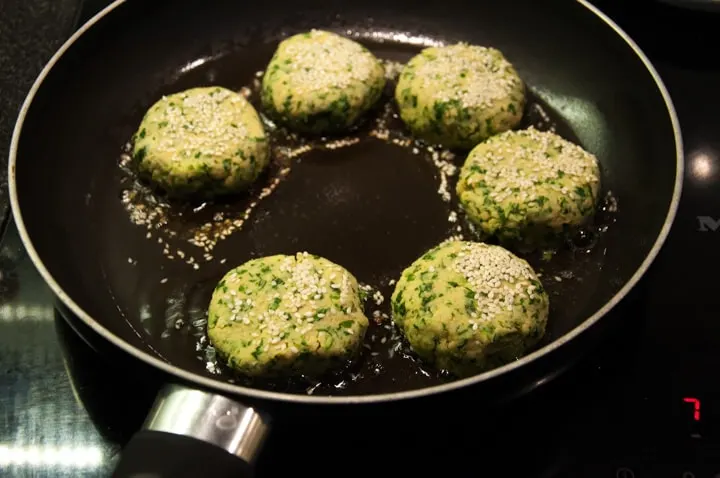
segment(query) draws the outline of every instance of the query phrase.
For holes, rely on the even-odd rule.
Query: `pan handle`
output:
[[[161,390],[141,430],[137,432],[123,450],[112,477],[117,478],[195,478],[201,476],[209,476],[220,478],[248,478],[253,476],[253,466],[269,431],[269,420],[258,411],[223,396],[171,383]]]

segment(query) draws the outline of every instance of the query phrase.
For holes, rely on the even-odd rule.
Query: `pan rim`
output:
[[[586,0],[575,0],[609,26],[635,53],[652,77],[663,98],[671,120],[676,148],[676,175],[672,198],[662,228],[646,257],[633,274],[613,297],[602,307],[576,327],[554,341],[516,361],[478,375],[435,386],[406,391],[367,395],[343,396],[318,396],[293,394],[256,389],[233,384],[197,374],[171,364],[134,346],[112,333],[86,312],[66,293],[50,273],[35,249],[24,223],[20,207],[15,174],[19,141],[26,116],[34,98],[50,71],[70,47],[87,31],[127,0],[115,0],[80,27],[54,54],[37,77],[26,97],[19,113],[12,136],[9,154],[8,171],[10,200],[12,213],[23,244],[31,260],[46,283],[57,298],[96,333],[125,352],[155,368],[195,386],[240,397],[282,402],[309,404],[366,404],[404,400],[444,393],[470,386],[495,378],[517,369],[557,350],[589,329],[616,306],[640,280],[654,261],[665,242],[675,218],[681,197],[684,174],[684,149],[678,117],[670,95],[660,76],[646,55],[628,34],[603,12]]]

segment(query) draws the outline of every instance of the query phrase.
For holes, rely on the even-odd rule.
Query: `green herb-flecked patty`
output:
[[[200,87],[163,97],[148,110],[134,136],[133,155],[140,173],[171,195],[177,196],[193,194],[213,195],[241,191],[255,181],[269,162],[269,147],[262,123],[254,107],[241,95],[221,87]]]
[[[265,72],[262,82],[262,103],[269,116],[295,130],[314,133],[344,131],[354,125],[379,100],[385,85],[385,71],[379,60],[363,46],[356,42],[333,33],[319,30],[313,30],[287,38],[280,43]]]
[[[249,376],[259,376],[301,374],[315,376],[345,364],[357,355],[369,323],[363,312],[357,281],[346,269],[323,258],[305,253],[299,253],[295,256],[277,255],[251,260],[228,272],[216,287],[211,300],[208,315],[208,335],[212,344],[231,368]]]
[[[496,49],[459,43],[451,46],[427,48],[409,61],[401,73],[395,92],[395,98],[399,108],[400,116],[413,134],[432,143],[438,143],[451,148],[469,149],[490,136],[511,129],[520,122],[525,104],[525,85],[510,62]]]
[[[460,376],[468,376],[511,361],[521,356],[544,336],[549,310],[549,299],[534,271],[528,263],[500,246],[461,241],[447,241],[426,253],[403,272],[392,296],[392,316],[414,351],[418,356],[439,368]]]
[[[470,221],[474,223],[485,237],[495,236],[505,243],[517,244],[527,248],[546,244],[561,232],[580,225],[593,215],[597,204],[600,186],[600,170],[596,157],[578,146],[550,132],[542,132],[532,128],[521,131],[511,131],[496,136],[479,145],[471,151],[461,170],[456,188],[459,200]]]

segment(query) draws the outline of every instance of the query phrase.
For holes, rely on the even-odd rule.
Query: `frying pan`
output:
[[[271,412],[279,406],[332,408],[402,402],[468,389],[492,394],[495,385],[508,379],[524,381],[527,390],[544,381],[522,371],[534,370],[564,350],[582,350],[596,323],[616,306],[644,274],[666,239],[680,197],[683,163],[680,129],[669,95],[649,60],[623,31],[587,2],[515,0],[506,2],[448,0],[441,5],[400,0],[369,0],[352,4],[329,0],[262,2],[163,0],[148,2],[119,0],[98,14],[66,42],[41,73],[24,103],[13,136],[9,163],[11,204],[24,243],[34,263],[59,299],[60,307],[116,347],[169,374],[171,383],[161,391],[144,427],[125,448],[116,476],[248,475],[269,429]],[[248,92],[254,102],[253,85],[281,38],[313,28],[332,30],[357,39],[385,60],[403,63],[424,46],[462,41],[497,47],[512,61],[528,85],[530,99],[521,127],[551,128],[599,156],[605,189],[595,222],[566,242],[549,261],[539,255],[527,255],[550,294],[551,312],[547,335],[535,351],[509,364],[460,381],[433,371],[413,357],[386,318],[388,301],[367,302],[368,315],[377,310],[381,320],[372,324],[359,364],[323,381],[249,382],[218,365],[204,335],[204,311],[215,283],[230,268],[254,257],[307,250],[343,265],[372,290],[388,299],[398,274],[421,253],[453,234],[473,235],[460,210],[456,221],[450,220],[458,204],[437,194],[442,174],[438,161],[461,166],[464,155],[434,155],[425,145],[381,140],[371,135],[378,125],[372,117],[348,138],[311,138],[313,150],[291,157],[299,141],[275,132],[273,164],[250,193],[211,203],[173,203],[153,193],[125,167],[127,144],[145,110],[162,95],[194,86],[214,84]],[[244,222],[208,252],[188,242],[199,231],[212,230],[226,218]],[[390,134],[404,134],[388,100],[388,109],[372,113],[386,120]],[[566,368],[576,357],[567,355],[557,371]],[[452,192],[456,176],[445,177]]]

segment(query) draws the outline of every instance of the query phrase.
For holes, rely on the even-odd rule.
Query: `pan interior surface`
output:
[[[313,28],[329,29],[358,38],[383,60],[403,63],[425,45],[463,41],[500,48],[515,65],[532,92],[523,125],[550,128],[596,154],[602,163],[605,199],[594,227],[548,261],[529,255],[551,297],[551,316],[543,346],[562,338],[602,308],[634,274],[653,247],[671,209],[677,168],[674,124],[653,76],[620,36],[581,4],[561,2],[553,9],[528,1],[476,3],[471,16],[458,1],[437,11],[403,2],[364,2],[362,7],[311,1],[302,15],[283,13],[280,5],[244,8],[236,2],[157,2],[139,7],[137,2],[122,3],[83,34],[49,72],[27,112],[17,149],[16,180],[17,208],[39,259],[59,286],[81,309],[111,333],[139,349],[191,373],[225,383],[299,394],[357,396],[401,392],[439,385],[449,380],[411,358],[387,319],[372,325],[358,366],[322,383],[249,383],[218,366],[204,338],[204,315],[213,287],[227,270],[253,257],[307,251],[340,263],[385,300],[367,300],[367,315],[388,315],[392,285],[403,269],[425,251],[453,234],[473,237],[461,213],[455,222],[454,175],[446,175],[452,200],[442,199],[443,165],[461,166],[464,156],[435,156],[419,145],[383,139],[370,132],[403,130],[391,111],[374,113],[388,121],[380,129],[372,120],[350,137],[321,140],[323,146],[287,159],[287,151],[297,151],[298,142],[277,139],[276,160],[251,193],[219,202],[164,206],[121,166],[123,150],[146,109],[162,95],[196,86],[217,85],[237,90],[253,85],[281,37]],[[218,218],[244,221],[238,229],[207,252],[188,242],[206,224],[217,224]],[[128,191],[139,192],[140,200],[128,201]]]

